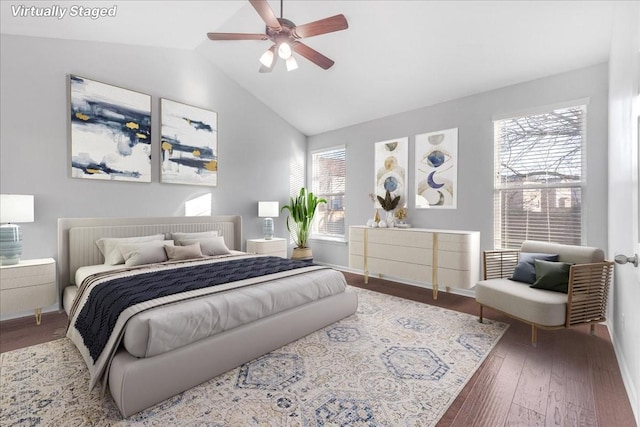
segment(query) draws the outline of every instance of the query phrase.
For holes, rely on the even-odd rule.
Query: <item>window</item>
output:
[[[524,240],[537,240],[578,245],[582,243],[582,199],[584,183],[583,177],[586,105],[558,109],[548,112],[494,121],[495,158],[494,207],[494,243],[496,248],[518,248]]]
[[[344,203],[346,175],[345,158],[346,148],[342,146],[323,150],[312,153],[312,191],[317,197],[326,199],[327,203],[318,206],[312,226],[312,237],[317,238],[323,238],[344,240],[345,236],[345,225],[344,221],[345,209]]]

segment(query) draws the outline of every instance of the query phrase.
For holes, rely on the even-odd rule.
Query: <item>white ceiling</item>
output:
[[[205,57],[303,133],[310,135],[534,79],[607,61],[615,1],[492,1],[348,0],[334,1],[312,0],[284,0],[284,17],[299,25],[342,13],[350,24],[347,30],[301,40],[337,63],[326,71],[298,56],[299,69],[288,73],[282,60],[270,74],[258,74],[260,55],[272,44],[268,41],[209,41],[206,32],[264,33],[264,24],[247,0],[175,1],[88,1],[22,2],[1,0],[0,33],[144,45],[194,50]],[[62,19],[14,16],[12,8],[21,5],[42,7],[56,5],[67,7],[78,4],[90,7],[117,5],[116,17],[93,19],[66,16]],[[280,1],[269,1],[273,11],[280,17]]]

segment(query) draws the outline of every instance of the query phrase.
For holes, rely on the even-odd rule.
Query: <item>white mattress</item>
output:
[[[345,291],[346,282],[342,273],[331,269],[322,269],[302,275],[297,275],[261,284],[218,293],[204,297],[154,308],[135,315],[127,324],[123,340],[124,348],[135,357],[151,357],[189,344],[202,339],[256,320],[309,302]],[[97,272],[114,269],[119,266],[100,266],[81,267],[76,274],[76,279],[81,279]],[[65,289],[65,310],[69,299],[69,306],[77,290],[76,286]]]

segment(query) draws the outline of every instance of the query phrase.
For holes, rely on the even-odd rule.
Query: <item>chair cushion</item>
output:
[[[478,282],[475,289],[477,302],[529,322],[544,326],[560,326],[565,324],[567,294],[540,289],[531,288],[528,284],[505,279],[492,279]]]

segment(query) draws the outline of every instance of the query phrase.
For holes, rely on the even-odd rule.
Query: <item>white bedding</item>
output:
[[[175,349],[216,334],[321,298],[343,292],[346,287],[344,276],[335,270],[324,269],[302,275],[280,279],[271,283],[266,283],[234,290],[148,310],[134,316],[127,325],[123,341],[125,347],[129,353],[136,357],[150,357]]]
[[[121,342],[128,352],[137,358],[152,357],[182,347],[216,334],[313,301],[344,292],[346,288],[346,282],[342,273],[331,269],[307,266],[305,274],[278,273],[268,281],[250,279],[257,282],[250,286],[241,285],[243,281],[217,287],[218,291],[211,292],[207,290],[188,292],[190,299],[167,297],[166,303],[155,307],[143,302],[119,327],[122,331]],[[90,366],[88,352],[82,348],[81,339],[74,327],[68,330],[67,334],[77,345],[92,371],[91,388],[96,383],[109,357],[107,353],[103,353],[93,366]],[[81,268],[76,278],[89,277],[95,284],[95,277],[88,276],[103,271],[118,270],[117,266],[101,265]],[[172,267],[156,264],[142,268],[149,269]],[[116,343],[119,339],[113,334],[110,342]],[[132,271],[124,271],[125,275],[131,275]],[[67,297],[75,292],[64,292]],[[71,321],[74,326],[75,315]],[[81,300],[86,301],[86,294]],[[197,262],[211,262],[205,260]]]

